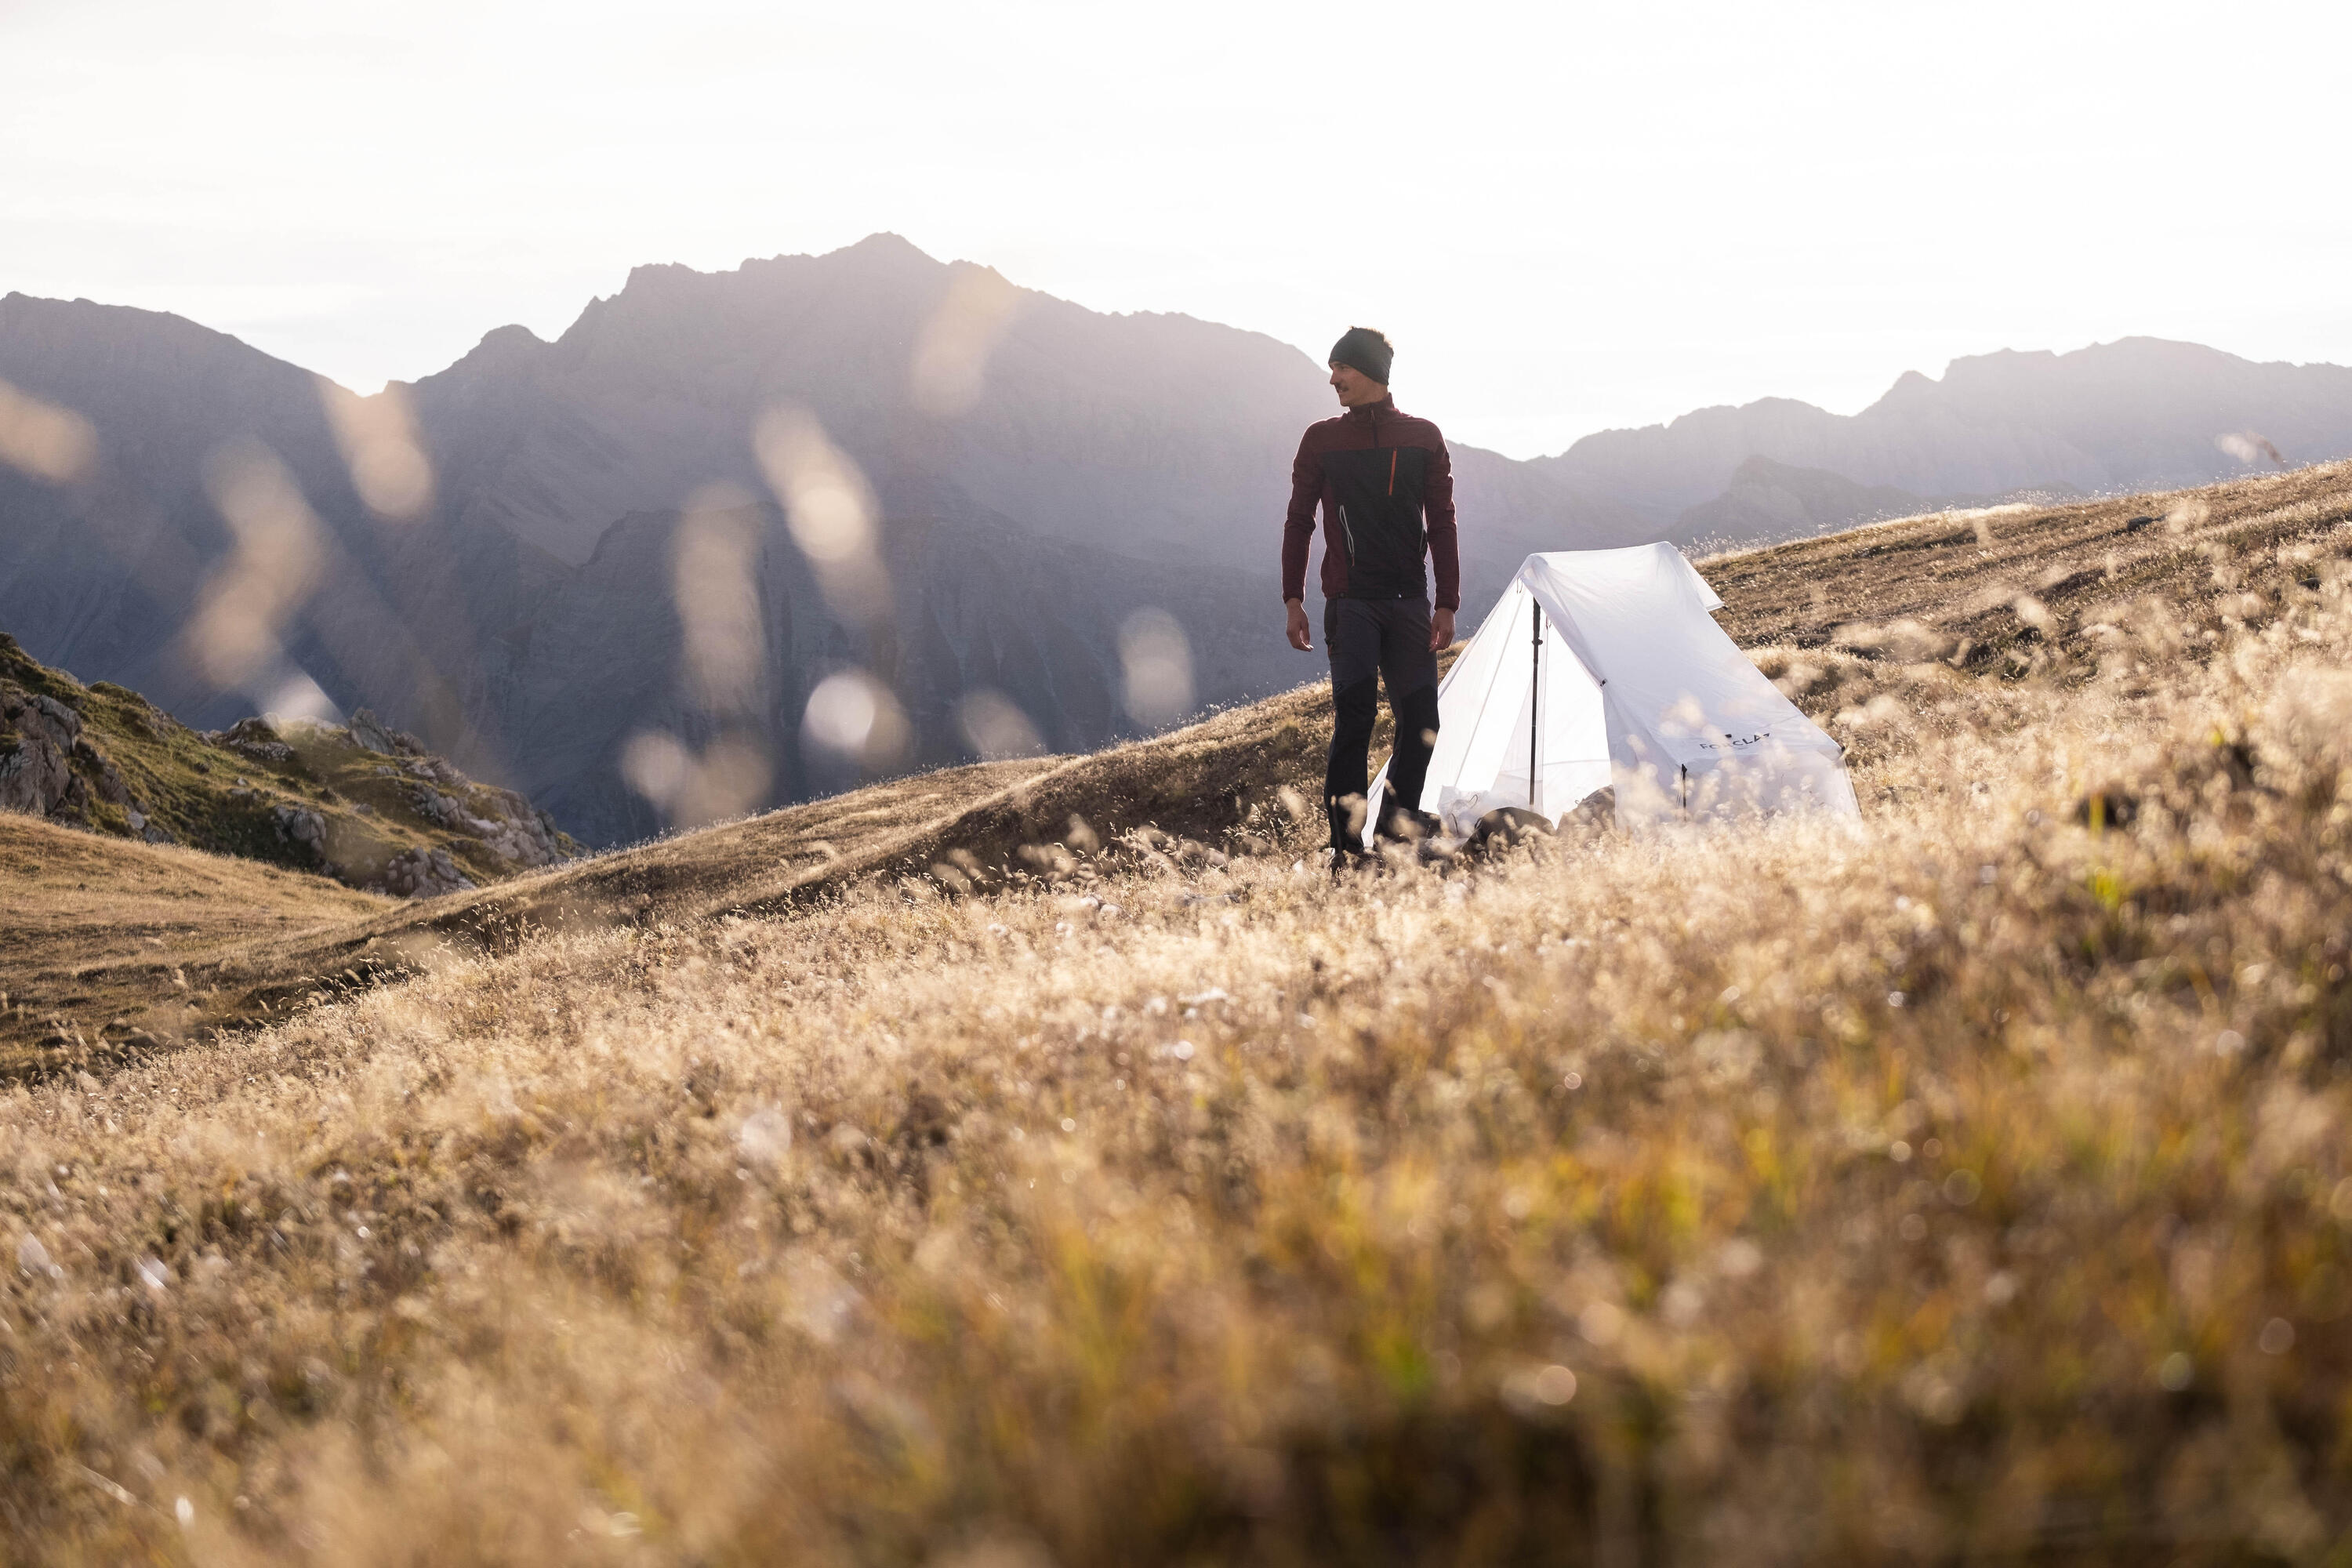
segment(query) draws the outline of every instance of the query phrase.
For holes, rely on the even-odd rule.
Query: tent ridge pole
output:
[[[1531,593],[1531,671],[1530,692],[1529,777],[1530,811],[1540,814],[1538,759],[1540,719],[1540,661],[1542,606]]]

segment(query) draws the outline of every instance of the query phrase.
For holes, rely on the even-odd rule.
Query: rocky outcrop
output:
[[[473,890],[478,885],[465,875],[446,850],[416,848],[397,856],[386,864],[382,879],[370,889],[408,898],[429,898],[453,892]]]
[[[74,781],[67,761],[79,729],[79,716],[47,698],[30,698],[13,690],[0,691],[0,808],[47,816],[62,805]]]
[[[348,726],[348,733],[352,743],[363,749],[383,754],[421,755],[425,749],[414,736],[390,729],[369,709],[362,707],[352,715]]]
[[[323,861],[326,858],[327,826],[323,815],[316,810],[283,804],[271,807],[271,818],[279,836],[289,843],[301,846]]]
[[[82,716],[72,705],[56,697],[0,682],[0,809],[77,822],[88,822],[97,803],[128,807],[131,796],[122,777],[104,750],[85,732]]]
[[[226,731],[208,732],[205,739],[255,759],[282,764],[292,762],[294,754],[266,719],[255,717],[241,721]]]
[[[425,758],[408,763],[411,771],[422,778],[456,785],[461,793],[446,794],[421,781],[414,786],[413,802],[417,814],[445,827],[472,836],[500,859],[520,868],[537,868],[571,857],[563,849],[564,837],[551,817],[515,792],[469,783],[441,759]]]
[[[261,858],[360,886],[418,897],[469,889],[578,856],[581,847],[528,799],[511,791],[483,785],[367,712],[350,728],[250,717],[211,735],[192,731],[132,691],[103,682],[89,686],[31,659],[11,637],[0,633],[0,806],[119,836]]]

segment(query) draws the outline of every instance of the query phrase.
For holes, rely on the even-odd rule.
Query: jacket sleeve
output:
[[[1291,496],[1285,521],[1281,555],[1282,591],[1285,601],[1303,598],[1311,542],[1315,530],[1315,514],[1322,491],[1322,471],[1319,453],[1313,449],[1312,431],[1303,438],[1294,461]]]
[[[1449,452],[1441,436],[1435,437],[1423,493],[1425,528],[1434,582],[1433,608],[1457,611],[1460,606],[1460,574],[1454,488]]]

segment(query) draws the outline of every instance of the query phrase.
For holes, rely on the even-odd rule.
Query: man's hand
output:
[[[1291,647],[1301,651],[1312,651],[1309,620],[1300,599],[1286,600],[1286,635]],[[1447,623],[1450,628],[1451,619],[1449,616]]]
[[[1454,638],[1455,622],[1455,610],[1439,607],[1433,613],[1431,624],[1430,648],[1432,652],[1439,652],[1449,647]]]

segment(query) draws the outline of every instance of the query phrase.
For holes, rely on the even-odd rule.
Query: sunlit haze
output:
[[[882,5],[0,3],[0,289],[175,310],[362,390],[438,370],[502,322],[552,336],[641,262],[730,268],[745,258],[834,249],[880,229],[1101,310],[1177,310],[1273,334],[1318,358],[1350,321],[1381,325],[1398,343],[1397,395],[1459,437],[1521,456],[1559,450],[1582,433],[1775,394],[1855,411],[1905,371],[2003,347],[2069,349],[2136,333],[2193,340],[2258,359],[2352,361],[2352,207],[2342,200],[2340,76],[2352,23],[2343,7],[1982,5],[1970,6]]]

